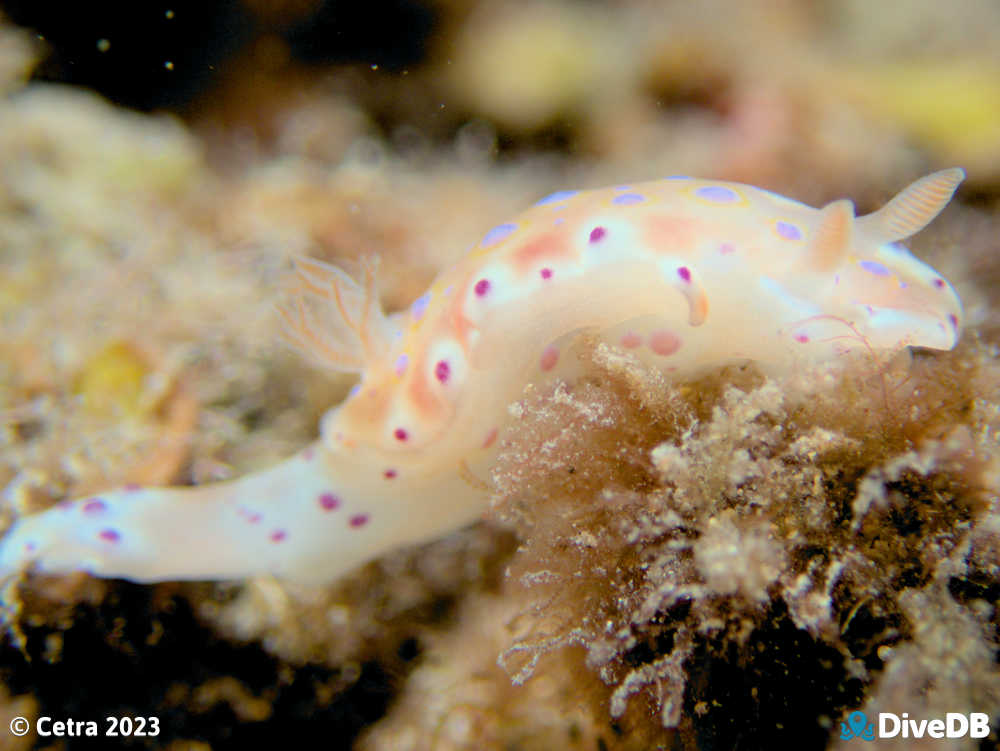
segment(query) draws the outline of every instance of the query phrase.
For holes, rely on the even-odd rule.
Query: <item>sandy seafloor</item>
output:
[[[495,500],[486,522],[420,548],[392,553],[326,589],[307,588],[273,580],[145,585],[88,578],[26,576],[6,584],[0,674],[0,748],[228,748],[489,749],[650,749],[857,748],[865,742],[839,739],[841,721],[853,710],[934,718],[949,712],[988,712],[994,732],[987,739],[879,739],[877,748],[994,749],[1000,724],[997,603],[1000,593],[1000,367],[997,362],[1000,249],[1000,6],[983,2],[720,2],[475,3],[438,0],[424,56],[412,65],[301,62],[270,32],[284,14],[308,16],[315,3],[247,4],[260,34],[222,63],[210,87],[174,112],[137,113],[83,89],[30,78],[48,52],[33,33],[0,25],[0,526],[60,501],[124,483],[197,484],[267,467],[312,440],[321,414],[344,397],[352,379],[315,368],[281,343],[276,308],[292,254],[308,254],[355,270],[363,254],[379,255],[382,302],[389,311],[404,308],[488,229],[553,190],[637,181],[680,172],[752,183],[816,205],[845,195],[869,212],[910,181],[939,167],[963,166],[969,174],[955,201],[910,247],[952,282],[964,300],[967,324],[957,348],[768,377],[747,363],[676,383],[606,347],[577,343],[590,375],[570,391],[527,392],[494,475]],[[117,743],[7,735],[14,716],[103,721],[108,716],[160,717],[160,736]]]

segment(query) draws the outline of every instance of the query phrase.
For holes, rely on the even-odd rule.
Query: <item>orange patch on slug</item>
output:
[[[693,220],[675,216],[654,215],[647,216],[644,222],[643,238],[649,248],[655,252],[674,253],[681,251],[693,250],[697,241],[698,234],[698,223]]]
[[[497,437],[498,433],[498,429],[494,427],[487,433],[481,446],[484,449],[486,449],[493,445]]]
[[[444,316],[446,327],[453,336],[458,339],[464,348],[468,348],[468,335],[475,326],[465,315],[464,307],[470,288],[477,280],[467,280],[460,285],[456,285],[455,293],[448,305],[448,309]]]
[[[642,343],[642,337],[635,333],[636,332],[629,331],[622,336],[620,342],[621,346],[628,349],[633,349],[639,347]]]
[[[415,365],[410,374],[407,386],[407,396],[410,403],[422,417],[437,417],[442,411],[442,403],[439,397],[433,392],[426,376],[426,363],[422,357]]]
[[[681,346],[681,340],[677,335],[668,330],[660,330],[652,332],[649,336],[648,343],[651,350],[655,353],[662,356],[668,356],[679,350]]]
[[[387,392],[391,391],[392,387],[386,384],[383,377],[381,386],[370,386],[362,390],[357,397],[344,403],[338,422],[342,425],[349,426],[349,434],[354,435],[367,435],[372,426],[381,426],[388,418],[390,402],[385,396]]]
[[[515,271],[520,274],[535,272],[538,268],[553,261],[566,260],[572,260],[576,256],[573,252],[566,232],[553,231],[541,234],[523,244],[511,254],[511,263]]]

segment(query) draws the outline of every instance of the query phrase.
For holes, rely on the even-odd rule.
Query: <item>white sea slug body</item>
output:
[[[513,220],[493,228],[463,260],[445,272],[406,312],[386,317],[378,306],[372,272],[360,286],[336,268],[306,258],[296,262],[296,300],[284,310],[290,337],[329,368],[359,372],[360,384],[322,420],[322,439],[276,467],[229,482],[192,488],[128,488],[62,504],[16,522],[0,546],[0,573],[87,571],[95,575],[143,581],[240,578],[267,573],[299,580],[328,581],[392,548],[437,537],[477,519],[488,506],[490,470],[503,437],[508,406],[528,384],[575,378],[575,361],[563,353],[572,337],[586,329],[679,377],[727,361],[752,359],[780,369],[805,361],[830,359],[859,346],[890,351],[912,345],[948,350],[956,344],[962,322],[961,303],[948,281],[896,243],[928,224],[947,204],[965,173],[951,168],[918,180],[876,213],[855,219],[851,202],[839,200],[819,210],[750,186],[681,177],[598,190],[555,192]],[[327,307],[323,325],[316,320],[316,302]]]

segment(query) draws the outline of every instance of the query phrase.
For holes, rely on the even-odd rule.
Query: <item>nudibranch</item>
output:
[[[273,468],[230,481],[191,488],[129,487],[63,503],[15,522],[0,546],[0,574],[81,572],[144,582],[184,579],[232,579],[264,574],[316,582],[328,581],[391,549],[431,539],[475,521],[488,507],[490,469],[503,442],[509,405],[520,397],[526,384],[575,379],[581,364],[564,353],[571,340],[584,330],[680,378],[726,362],[752,360],[779,368],[835,358],[860,347],[890,352],[910,345],[945,350],[955,347],[962,324],[961,302],[949,282],[898,243],[926,226],[948,203],[965,173],[955,167],[919,179],[873,214],[856,218],[851,200],[838,200],[818,209],[752,186],[678,176],[606,189],[555,192],[512,220],[495,226],[459,263],[446,270],[408,310],[387,316],[378,303],[373,271],[368,266],[361,284],[333,266],[309,259],[297,259],[291,302],[282,309],[289,337],[327,368],[361,375],[349,398],[323,416],[320,440]]]

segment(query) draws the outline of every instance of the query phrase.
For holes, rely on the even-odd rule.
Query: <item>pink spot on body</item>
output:
[[[489,291],[491,286],[489,280],[485,279],[480,279],[475,285],[474,290],[475,294],[479,297],[485,296]]]
[[[589,243],[596,243],[602,240],[606,235],[606,229],[602,227],[595,227],[591,232],[589,236]]]
[[[107,528],[102,530],[98,533],[98,537],[102,540],[111,543],[117,543],[121,537],[120,533],[113,529]]]
[[[252,512],[245,508],[241,507],[238,509],[238,513],[245,518],[248,523],[255,524],[261,520],[262,516],[261,514],[256,512]]]
[[[93,498],[84,503],[81,510],[86,514],[94,514],[101,513],[107,510],[107,506],[105,502],[98,498]]]
[[[540,367],[542,371],[549,371],[553,369],[558,362],[559,356],[559,350],[555,346],[549,345],[543,352],[540,358]]]
[[[731,254],[735,253],[735,248],[732,244],[728,243],[723,243],[719,248],[720,254],[725,255]]]
[[[673,332],[665,329],[652,332],[649,336],[648,344],[650,349],[655,353],[662,356],[668,356],[673,354],[679,350],[681,346],[681,339]]]
[[[949,314],[948,319],[953,329],[958,330],[958,320],[957,316],[953,314]]]
[[[678,268],[678,276],[686,283],[690,283],[691,279],[691,273],[689,268],[683,266]]]
[[[391,468],[384,471],[384,477],[387,479],[394,479],[397,475],[397,471]]]
[[[350,517],[349,523],[351,527],[358,528],[363,526],[368,523],[371,515],[363,513],[364,514],[357,514]]]
[[[547,280],[551,278],[553,274],[552,270],[549,268],[544,268],[540,270],[540,274],[541,278]]]
[[[642,337],[634,332],[630,331],[624,334],[621,338],[620,341],[621,346],[628,349],[634,349],[642,345]]]
[[[394,436],[397,440],[402,441],[408,440],[408,434],[406,430],[402,428],[398,428],[394,430]]]
[[[810,340],[807,334],[802,333],[798,333],[793,336],[794,340],[799,343],[808,343]]]
[[[323,493],[318,498],[319,506],[325,511],[333,511],[341,506],[341,501],[337,496],[332,493]]]
[[[445,360],[439,360],[435,366],[435,378],[442,384],[447,383],[450,377],[450,364]]]
[[[272,532],[269,537],[270,540],[275,543],[281,542],[287,538],[287,531],[279,529]]]
[[[936,288],[941,289],[945,288],[945,283],[943,279],[939,278],[935,278],[932,283]]]

